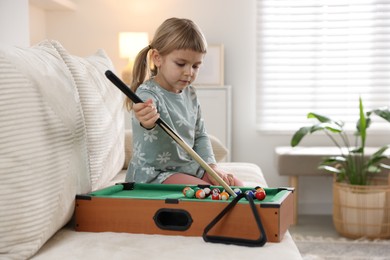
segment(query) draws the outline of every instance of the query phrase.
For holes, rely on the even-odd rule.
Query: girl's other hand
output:
[[[224,182],[230,186],[238,185],[234,182],[236,182],[236,178],[235,180],[234,175],[219,168],[215,165],[210,165],[210,166],[221,178]],[[213,185],[220,186],[220,185],[213,177],[213,176],[208,173],[207,172],[209,180],[212,184]]]

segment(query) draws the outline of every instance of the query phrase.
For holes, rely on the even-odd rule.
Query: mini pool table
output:
[[[186,198],[181,191],[188,185],[158,184],[121,183],[88,194],[76,196],[75,221],[77,231],[100,232],[106,231],[151,234],[194,236],[202,236],[206,227],[233,201],[232,197],[228,200],[212,200],[211,196],[204,199]],[[234,237],[240,239],[256,240],[262,234],[256,223],[253,210],[257,210],[257,214],[260,218],[268,242],[280,242],[293,220],[293,188],[264,188],[267,194],[266,198],[262,201],[254,200],[254,208],[250,207],[249,201],[245,198],[238,200],[232,208],[208,232],[212,236]],[[252,188],[239,187],[244,192]],[[223,187],[211,186],[211,190],[216,187],[222,191]],[[189,185],[192,189],[197,187]]]

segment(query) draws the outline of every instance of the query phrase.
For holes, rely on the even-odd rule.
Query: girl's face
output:
[[[156,50],[153,50],[152,56],[154,64],[158,67],[158,72],[154,79],[158,84],[168,91],[175,93],[179,93],[196,79],[198,72],[203,60],[205,54],[203,53],[193,51],[193,50],[186,49],[184,50],[175,50],[165,56],[161,56]]]

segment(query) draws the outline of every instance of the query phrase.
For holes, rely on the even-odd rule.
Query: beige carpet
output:
[[[299,215],[298,224],[289,228],[291,234],[297,246],[301,253],[304,260],[377,260],[390,260],[390,239],[386,240],[378,240],[372,241],[363,239],[357,240],[353,240],[343,237],[334,229],[332,217],[331,215]]]
[[[297,246],[301,253],[304,260],[377,260],[384,260],[390,259],[390,240],[369,240],[363,239],[353,240],[345,238],[324,237],[314,236],[304,236],[294,233],[293,238]]]

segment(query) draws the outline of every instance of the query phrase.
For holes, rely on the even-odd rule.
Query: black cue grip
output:
[[[138,97],[131,89],[110,70],[107,70],[105,73],[106,77],[116,86],[128,97],[135,103],[143,103],[143,100]],[[182,138],[171,129],[162,119],[158,118],[156,122],[156,124],[160,125],[170,136],[174,135],[182,140]]]
[[[122,81],[111,71],[109,70],[108,69],[105,73],[106,77],[115,85],[128,97],[135,103],[142,103],[143,101]]]

